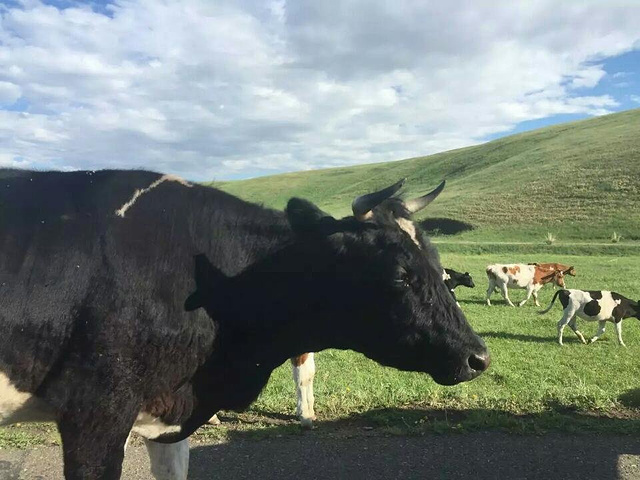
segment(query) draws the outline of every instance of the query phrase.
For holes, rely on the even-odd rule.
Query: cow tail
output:
[[[495,274],[491,268],[489,267],[487,268],[486,269],[486,273],[487,277],[491,280],[491,279],[495,279]]]
[[[558,290],[554,295],[549,306],[548,306],[545,310],[537,312],[540,314],[544,314],[550,311],[556,300],[556,299],[560,293],[564,291],[565,290]]]

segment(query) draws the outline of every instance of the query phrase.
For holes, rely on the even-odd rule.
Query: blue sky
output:
[[[624,54],[598,61],[593,63],[602,65],[607,74],[592,88],[580,89],[580,94],[598,96],[607,95],[614,99],[617,105],[610,107],[610,112],[615,112],[640,108],[640,50],[636,50]],[[511,129],[505,132],[499,132],[486,136],[483,140],[488,141],[508,135],[527,131],[551,125],[583,119],[591,117],[586,113],[576,113],[572,114],[562,114],[552,115],[537,119],[519,122]]]
[[[328,0],[321,2],[306,0],[184,0],[180,2],[121,0],[115,3],[23,0],[0,3],[0,166],[43,169],[146,168],[181,175],[193,180],[242,178],[291,171],[395,160],[448,150],[547,125],[640,107],[640,3],[633,1],[602,2],[594,0],[561,3],[549,0],[525,2],[412,1]]]

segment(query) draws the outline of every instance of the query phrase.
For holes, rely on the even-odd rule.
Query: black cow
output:
[[[443,276],[444,282],[447,287],[450,291],[453,298],[457,301],[454,290],[461,285],[470,288],[474,288],[475,286],[472,278],[468,272],[462,273],[456,271],[452,269],[445,268]]]
[[[473,379],[489,366],[488,350],[446,292],[436,251],[425,241],[422,249],[395,223],[373,219],[370,210],[397,190],[400,184],[354,201],[355,216],[336,221],[305,200],[291,199],[284,214],[242,201],[223,192],[145,171],[39,172],[1,170],[0,198],[0,417],[2,423],[50,419],[57,422],[63,445],[66,479],[119,479],[126,440],[132,430],[146,438],[155,475],[165,478],[186,478],[187,452],[185,439],[218,410],[244,410],[257,397],[275,368],[293,355],[330,348],[354,349],[383,364],[406,370],[426,372],[441,384],[452,384]]]
[[[422,196],[406,201],[396,197],[388,198],[369,210],[367,205],[364,205],[366,215],[375,223],[386,225],[396,225],[407,233],[420,249],[430,252],[428,241],[420,229],[412,219],[413,215],[427,206],[438,197],[445,187],[446,182],[442,181],[434,190]],[[296,386],[297,406],[296,410],[302,426],[306,428],[311,428],[315,419],[314,405],[315,401],[313,392],[314,378],[316,371],[314,353],[307,352],[291,359],[293,378]],[[220,423],[219,418],[215,416],[210,419],[209,423],[216,425]],[[359,207],[356,203],[354,210],[355,215],[362,217],[363,213],[358,213]],[[367,195],[358,198],[359,204],[366,203]],[[389,191],[394,190],[405,181],[403,180],[398,184],[392,186]]]

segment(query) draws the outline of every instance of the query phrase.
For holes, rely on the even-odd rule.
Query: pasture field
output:
[[[435,203],[416,215],[418,221],[428,217],[443,217],[470,223],[475,229],[456,236],[458,240],[477,241],[543,242],[547,232],[554,234],[559,241],[588,241],[609,242],[614,231],[624,237],[623,242],[640,242],[640,134],[640,108],[614,114],[544,128],[505,137],[487,143],[428,156],[377,164],[292,173],[231,182],[210,182],[215,186],[248,200],[282,209],[291,195],[311,199],[332,215],[348,215],[352,199],[357,195],[378,189],[404,177],[408,179],[403,191],[408,198],[429,192],[444,178],[448,185]]]

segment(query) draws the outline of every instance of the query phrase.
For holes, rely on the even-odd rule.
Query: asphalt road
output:
[[[258,440],[242,439],[215,445],[200,444],[192,446],[189,479],[334,479],[346,478],[350,480],[405,479],[546,479],[640,479],[640,438],[627,436],[549,434],[538,436],[513,435],[493,432],[451,435],[430,435],[418,437],[377,437],[331,438],[315,436],[310,432],[306,435]],[[27,451],[0,449],[0,480],[62,480],[61,452],[58,447],[43,447]],[[132,446],[127,450],[123,478],[129,480],[151,480],[146,452],[143,446]]]

